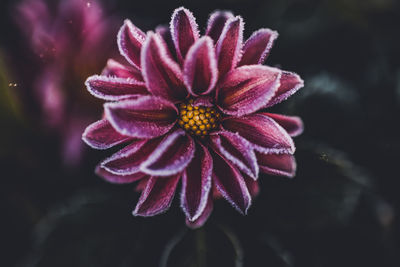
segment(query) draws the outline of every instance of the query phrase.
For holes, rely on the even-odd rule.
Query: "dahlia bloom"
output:
[[[138,181],[137,190],[141,191],[141,196],[133,212],[134,216],[152,216],[166,211],[169,207],[179,182],[181,180],[181,206],[186,216],[186,223],[191,227],[198,227],[204,224],[213,209],[213,199],[221,196],[228,200],[241,214],[246,214],[252,199],[258,192],[257,179],[260,173],[294,177],[296,165],[293,155],[295,147],[291,137],[300,134],[303,128],[300,118],[268,113],[265,109],[283,101],[303,86],[303,82],[297,74],[261,65],[267,57],[277,34],[274,30],[264,29],[257,30],[243,45],[243,22],[241,17],[228,12],[217,11],[210,16],[205,34],[201,38],[195,19],[190,11],[184,8],[178,8],[173,13],[170,28],[159,26],[156,31],[144,33],[127,19],[118,34],[118,46],[121,54],[131,65],[126,66],[110,59],[102,74],[89,77],[86,82],[87,89],[95,96],[110,102],[104,103],[104,118],[87,127],[82,139],[93,148],[106,149],[122,143],[129,143],[124,148],[102,162],[96,167],[96,172],[106,180],[115,183],[129,183]]]
[[[15,20],[27,40],[27,45],[36,56],[37,62],[26,65],[24,61],[24,66],[32,67],[28,72],[33,74],[33,90],[41,112],[41,120],[46,127],[55,130],[63,141],[63,157],[66,162],[72,164],[78,163],[82,150],[81,133],[89,122],[96,116],[91,108],[85,108],[93,100],[82,94],[82,85],[89,74],[101,70],[111,54],[112,42],[108,41],[108,36],[118,29],[113,19],[104,15],[100,3],[95,0],[61,0],[57,1],[35,0],[23,0],[16,7]]]

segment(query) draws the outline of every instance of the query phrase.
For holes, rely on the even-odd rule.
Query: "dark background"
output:
[[[217,201],[215,209],[204,228],[194,231],[185,228],[177,197],[167,214],[145,219],[132,217],[131,212],[139,196],[130,185],[110,185],[93,174],[94,165],[111,152],[87,150],[80,166],[66,166],[60,157],[59,138],[40,126],[37,108],[30,100],[29,84],[24,82],[33,65],[27,46],[13,20],[13,8],[17,1],[2,0],[0,6],[0,55],[2,67],[10,75],[1,77],[0,115],[0,266],[157,266],[164,261],[170,266],[233,266],[241,262],[246,266],[354,266],[400,266],[400,211],[399,176],[400,54],[400,5],[394,0],[281,1],[228,0],[176,1],[136,0],[104,2],[108,11],[121,19],[128,18],[145,31],[169,22],[173,9],[183,5],[193,12],[201,29],[205,28],[209,13],[216,9],[227,9],[243,16],[245,23],[245,38],[260,27],[267,27],[278,31],[280,35],[266,63],[299,73],[307,85],[274,111],[301,116],[305,124],[305,133],[296,139],[298,171],[294,179],[260,176],[261,192],[244,218],[224,201]],[[9,82],[18,82],[17,88],[8,87]]]

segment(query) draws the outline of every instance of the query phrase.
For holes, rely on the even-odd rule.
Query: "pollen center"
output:
[[[204,136],[208,134],[213,130],[217,129],[219,122],[221,116],[217,109],[212,107],[198,106],[193,106],[193,98],[186,103],[180,103],[179,108],[180,117],[178,123],[181,127],[191,134],[198,136]]]

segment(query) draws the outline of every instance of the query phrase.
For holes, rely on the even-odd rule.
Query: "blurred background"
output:
[[[324,266],[400,266],[400,196],[399,191],[400,111],[400,6],[397,0],[260,0],[204,0],[200,1],[122,0],[107,1],[55,0],[2,0],[0,4],[0,232],[0,266],[32,266],[273,266],[315,267]],[[244,218],[224,201],[218,201],[211,217],[203,228],[195,231],[186,228],[177,197],[168,213],[152,218],[134,218],[131,212],[139,196],[132,185],[112,185],[95,176],[93,171],[96,164],[113,151],[94,151],[82,144],[80,137],[85,126],[101,116],[102,103],[89,95],[83,83],[89,75],[100,73],[108,57],[118,58],[116,34],[125,17],[145,31],[169,22],[172,11],[182,5],[190,9],[196,17],[201,30],[205,29],[209,13],[216,9],[230,10],[244,17],[246,38],[257,29],[267,27],[278,31],[280,35],[266,63],[299,73],[305,81],[305,87],[273,110],[284,114],[301,116],[305,124],[305,133],[296,139],[297,176],[293,179],[265,175],[260,177],[261,192]]]

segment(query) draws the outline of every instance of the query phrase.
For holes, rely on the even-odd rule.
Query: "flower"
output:
[[[295,174],[296,165],[293,155],[295,147],[291,137],[300,134],[303,128],[300,118],[265,112],[265,109],[283,101],[304,85],[298,74],[262,65],[268,54],[278,33],[268,29],[259,29],[243,44],[243,19],[229,12],[217,11],[210,16],[205,36],[200,37],[195,18],[189,10],[182,7],[174,11],[169,29],[163,26],[145,33],[135,26],[129,20],[125,21],[118,34],[118,45],[120,52],[131,65],[126,66],[110,59],[101,76],[96,75],[88,78],[86,82],[87,89],[95,96],[109,102],[104,104],[104,118],[88,126],[83,135],[83,140],[94,149],[106,149],[125,142],[130,144],[96,166],[96,172],[106,180],[115,183],[129,183],[139,180],[137,188],[142,193],[132,214],[138,216],[151,216],[164,212],[169,208],[179,181],[181,181],[181,206],[186,216],[186,224],[194,228],[203,225],[212,211],[214,198],[221,196],[228,200],[241,214],[246,214],[252,199],[258,192],[257,178],[260,172],[291,177]]]
[[[36,57],[37,62],[28,65],[36,64],[34,68],[29,69],[29,73],[33,73],[33,94],[37,101],[42,114],[40,119],[46,127],[55,131],[63,141],[63,157],[66,163],[74,165],[79,162],[82,152],[81,134],[87,124],[96,116],[91,108],[86,108],[92,100],[81,93],[82,85],[89,74],[101,69],[112,54],[112,43],[107,38],[112,32],[117,31],[116,24],[113,19],[104,15],[100,3],[95,0],[88,1],[80,0],[58,0],[54,6],[51,1],[39,0],[24,0],[18,4],[16,8],[15,21],[28,41],[28,45]]]

